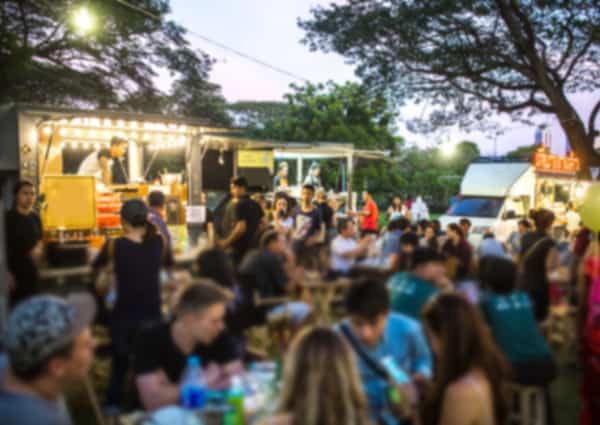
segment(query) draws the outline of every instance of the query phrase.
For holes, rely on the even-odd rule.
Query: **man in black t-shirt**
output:
[[[19,302],[34,295],[37,290],[39,276],[36,264],[43,255],[42,232],[42,224],[40,218],[33,210],[36,198],[35,188],[31,182],[21,181],[14,186],[14,207],[5,214],[6,249],[8,268],[13,281],[13,286],[10,290],[10,303],[13,307]]]
[[[141,403],[146,410],[152,410],[169,405],[178,404],[182,375],[185,369],[188,357],[194,355],[200,358],[207,387],[215,389],[223,389],[228,386],[230,377],[243,371],[241,360],[241,353],[237,352],[234,343],[226,333],[224,321],[227,303],[231,300],[229,295],[212,281],[204,280],[193,284],[184,291],[175,310],[175,320],[171,323],[162,324],[148,329],[139,335],[134,352],[134,368],[136,385]]]
[[[322,219],[319,210],[314,206],[313,201],[315,189],[312,185],[304,185],[302,190],[300,210],[296,216],[295,227],[293,234],[293,247],[296,252],[300,251],[303,247],[311,246],[319,242],[322,238]]]
[[[247,180],[243,177],[238,177],[233,180],[231,190],[234,197],[238,199],[235,209],[235,226],[229,235],[224,239],[218,242],[218,246],[223,249],[230,247],[233,249],[233,260],[236,265],[240,263],[244,256],[256,243],[256,239],[260,229],[263,217],[263,211],[259,204],[251,199],[247,194]]]

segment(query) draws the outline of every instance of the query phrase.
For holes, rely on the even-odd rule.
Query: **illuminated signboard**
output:
[[[536,151],[533,157],[533,164],[537,172],[557,173],[566,174],[576,174],[580,169],[580,163],[578,158],[571,152],[565,156],[561,156],[550,153],[547,149],[541,148]]]

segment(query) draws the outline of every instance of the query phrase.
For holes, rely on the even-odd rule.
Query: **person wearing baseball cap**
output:
[[[122,404],[126,375],[129,368],[129,359],[132,348],[132,342],[141,328],[161,321],[160,271],[167,258],[166,251],[167,244],[157,231],[156,227],[148,221],[149,207],[140,199],[130,199],[123,203],[120,213],[123,230],[123,236],[107,242],[91,266],[97,271],[112,265],[113,280],[111,289],[116,293],[116,300],[108,316],[111,341],[112,358],[110,383],[108,387],[105,408],[112,411]]]
[[[67,425],[71,423],[64,404],[63,393],[68,384],[81,379],[87,374],[93,359],[95,344],[91,334],[90,325],[96,313],[96,304],[89,294],[71,294],[65,299],[47,295],[33,297],[19,304],[12,312],[8,321],[3,341],[8,359],[8,366],[0,383],[0,420],[3,425]]]

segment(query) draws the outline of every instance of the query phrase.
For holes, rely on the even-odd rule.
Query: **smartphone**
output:
[[[411,379],[409,375],[400,367],[395,362],[392,357],[388,356],[383,358],[381,362],[384,367],[392,378],[397,384],[402,385],[410,383]]]

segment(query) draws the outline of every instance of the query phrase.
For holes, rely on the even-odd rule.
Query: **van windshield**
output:
[[[449,208],[447,215],[455,216],[479,217],[484,218],[496,218],[500,211],[504,202],[505,198],[479,197],[465,197],[458,201]]]

